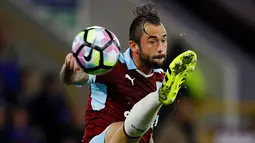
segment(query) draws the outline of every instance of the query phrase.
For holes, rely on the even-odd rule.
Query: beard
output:
[[[140,47],[140,54],[139,54],[141,62],[143,65],[143,66],[155,69],[160,68],[162,68],[164,64],[165,59],[164,60],[164,61],[160,63],[153,61],[153,59],[157,58],[161,59],[160,58],[166,58],[166,56],[164,55],[162,55],[151,57],[145,54],[141,49]]]

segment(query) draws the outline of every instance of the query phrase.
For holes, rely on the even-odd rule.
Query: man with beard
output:
[[[66,56],[64,64],[60,73],[60,78],[62,82],[68,85],[82,85],[88,83],[90,84],[88,103],[85,114],[86,118],[85,123],[85,131],[83,139],[83,143],[144,143],[152,143],[152,127],[157,124],[158,112],[162,105],[169,105],[173,103],[175,99],[179,89],[186,78],[194,69],[196,65],[196,54],[191,51],[186,51],[173,60],[166,73],[160,68],[163,64],[166,58],[167,48],[167,33],[161,21],[153,7],[152,2],[146,5],[138,6],[135,12],[136,16],[130,27],[129,40],[129,48],[121,55],[117,64],[111,71],[102,75],[89,75],[80,69],[71,53]]]

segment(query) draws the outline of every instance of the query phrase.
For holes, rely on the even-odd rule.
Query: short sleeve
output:
[[[118,71],[117,68],[118,70],[118,63],[111,71],[107,72],[104,74],[99,75],[95,75],[89,74],[89,76],[88,80],[86,84],[92,84],[99,83],[107,85],[112,82],[112,80],[115,75]],[[83,85],[76,85],[77,87],[81,87]]]
[[[92,84],[96,82],[96,80],[97,76],[95,75],[93,75],[89,74],[88,82],[86,83],[91,84]]]
[[[93,75],[89,74],[89,76],[88,80],[86,84],[92,84],[99,83],[106,83],[109,78],[107,78],[107,74],[101,75]],[[83,87],[81,86],[86,85],[84,84],[76,84],[77,87]]]
[[[89,74],[89,77],[87,83],[81,84],[76,84],[77,87],[81,87],[86,84],[92,84],[96,82],[96,77],[98,76]]]

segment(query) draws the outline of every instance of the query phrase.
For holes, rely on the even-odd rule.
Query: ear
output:
[[[139,52],[139,48],[137,43],[131,40],[129,42],[129,46],[132,52],[137,53]]]

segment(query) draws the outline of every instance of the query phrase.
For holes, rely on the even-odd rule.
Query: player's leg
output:
[[[132,138],[127,136],[124,131],[124,122],[117,122],[112,124],[107,132],[107,134],[105,138],[105,143],[135,143],[139,142],[139,141],[141,137]]]
[[[147,132],[153,124],[159,110],[162,105],[159,101],[159,98],[158,91],[156,91],[149,94],[134,105],[129,114],[124,122],[125,123],[121,122],[112,123],[109,127],[109,128],[104,131],[99,135],[93,138],[90,143],[105,143],[117,143],[137,143],[143,135],[143,134]]]
[[[114,123],[113,123],[104,130],[103,132],[96,136],[92,138],[90,142],[88,143],[134,143],[139,142],[140,138],[135,138],[133,139],[126,136],[123,130],[123,123],[125,122],[116,122]]]
[[[107,132],[106,139],[106,143],[120,143],[118,142],[125,143],[137,143],[143,135],[143,134],[147,132],[153,124],[157,115],[158,112],[162,105],[159,101],[158,96],[158,91],[149,94],[134,105],[129,114],[126,118],[124,122],[125,123],[113,123],[110,127]]]
[[[176,97],[181,85],[185,80],[188,75],[195,69],[196,63],[197,58],[195,53],[191,51],[188,51],[183,53],[176,58],[171,63],[166,75],[163,85],[158,91],[151,93],[135,104],[123,124],[121,123],[115,123],[111,125],[106,134],[106,143],[116,143],[120,142],[125,143],[135,143],[139,141],[143,134],[147,132],[152,125],[155,119],[158,112],[162,105],[167,105],[172,104]],[[171,74],[169,73],[171,69]]]

